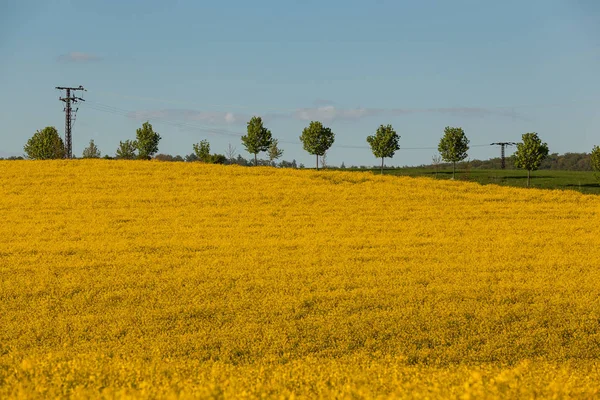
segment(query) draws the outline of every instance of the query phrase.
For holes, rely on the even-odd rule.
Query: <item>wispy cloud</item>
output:
[[[333,101],[321,98],[317,98],[314,102],[314,105],[317,106],[327,106],[336,104]]]
[[[58,56],[58,61],[68,63],[82,63],[98,61],[100,60],[100,57],[89,53],[77,52],[72,52]]]
[[[398,112],[402,114],[411,113],[426,113],[449,114],[467,116],[475,117],[498,116],[518,116],[512,110],[500,108],[495,108],[465,107],[451,107],[447,108],[436,108],[414,109],[394,109],[393,112]]]
[[[380,114],[382,110],[364,108],[348,109],[337,108],[331,105],[326,106],[310,108],[304,108],[296,110],[292,115],[294,118],[305,121],[318,120],[328,122],[339,120],[355,120]]]
[[[229,125],[244,124],[252,117],[243,114],[228,112],[206,111],[201,111],[185,109],[167,109],[163,110],[135,111],[129,113],[127,117],[138,120],[148,120],[157,119],[193,122],[199,122],[216,125]]]
[[[360,108],[350,109],[338,108],[332,105],[309,108],[301,108],[292,113],[293,118],[304,121],[317,120],[326,122],[341,121],[354,121],[365,118],[377,116],[397,116],[422,113],[439,114],[448,114],[475,117],[500,116],[511,117],[521,117],[511,110],[505,109],[493,109],[470,107],[436,108],[410,109],[395,108],[391,109],[377,108]]]
[[[278,119],[293,119],[303,121],[321,121],[326,123],[339,122],[350,122],[373,117],[390,117],[415,114],[446,114],[477,118],[494,116],[509,117],[522,119],[523,117],[509,109],[493,109],[470,107],[433,108],[412,109],[394,108],[389,109],[379,108],[339,108],[333,105],[324,105],[315,107],[301,108],[280,113],[254,114],[261,115],[266,122]],[[187,109],[164,109],[160,110],[145,110],[130,112],[127,117],[138,120],[147,120],[160,119],[168,121],[183,121],[187,123],[195,122],[214,125],[245,125],[253,115],[244,113],[213,111],[206,111]]]

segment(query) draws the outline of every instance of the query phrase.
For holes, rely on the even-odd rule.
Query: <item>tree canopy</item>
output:
[[[453,166],[453,180],[455,176],[455,167],[456,163],[465,159],[468,155],[467,153],[469,149],[469,140],[466,136],[462,128],[458,127],[451,127],[447,126],[444,130],[444,134],[439,143],[438,150],[443,160],[447,162],[452,162]]]
[[[255,165],[258,165],[257,154],[268,150],[271,145],[273,138],[270,130],[263,126],[263,122],[261,117],[254,116],[247,124],[247,134],[241,138],[243,144],[249,154],[254,154],[255,161]]]
[[[300,139],[303,144],[303,147],[309,154],[316,155],[316,166],[318,170],[318,163],[319,157],[325,154],[335,141],[335,135],[330,128],[323,126],[322,122],[315,121],[311,121],[308,127],[304,128]]]
[[[136,147],[138,151],[138,158],[143,159],[149,159],[158,152],[158,145],[161,138],[158,132],[154,132],[152,125],[148,122],[143,123],[142,127],[136,130]]]
[[[400,149],[399,140],[399,136],[390,124],[386,125],[388,126],[380,125],[375,134],[367,137],[367,140],[375,157],[382,159],[381,168],[381,173],[383,173],[384,162],[384,158],[392,158],[396,151]]]
[[[273,164],[274,160],[278,159],[283,155],[284,151],[278,147],[278,139],[273,139],[271,144],[268,149],[268,153],[269,159]]]
[[[137,158],[136,152],[137,146],[136,141],[125,140],[127,141],[121,141],[118,148],[116,152],[116,159],[127,159],[129,160]]]
[[[527,185],[529,188],[531,171],[537,170],[540,166],[542,162],[549,154],[549,149],[546,143],[542,142],[537,133],[534,132],[530,133],[526,133],[522,135],[522,142],[517,144],[517,149],[515,153],[515,167],[525,169],[528,171]]]
[[[82,156],[84,158],[99,158],[101,157],[101,153],[98,148],[95,144],[93,139],[91,139],[89,145],[84,150]]]
[[[600,147],[598,146],[594,146],[590,155],[590,163],[592,168],[595,172],[596,179],[600,182]]]
[[[202,140],[198,143],[193,145],[194,154],[195,154],[199,161],[206,163],[210,163],[210,143],[206,140]]]
[[[55,127],[49,126],[39,131],[39,130],[29,139],[24,147],[24,151],[27,157],[27,158],[36,160],[51,159],[57,159],[64,158],[65,154],[65,147],[63,141]]]

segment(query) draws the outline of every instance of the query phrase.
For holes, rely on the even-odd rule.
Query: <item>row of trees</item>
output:
[[[522,142],[518,143],[514,158],[516,167],[528,170],[527,186],[530,186],[531,172],[538,169],[543,161],[548,157],[549,151],[547,143],[543,143],[536,132],[522,134]],[[468,158],[469,140],[461,127],[448,127],[444,128],[444,133],[438,145],[438,150],[442,160],[453,164],[453,179],[455,178],[456,168],[456,163]],[[331,129],[317,121],[313,121],[303,131],[300,137],[304,149],[311,154],[316,155],[316,168],[319,168],[319,156],[323,156],[335,141],[335,136]],[[375,134],[367,137],[367,141],[374,156],[381,159],[381,174],[383,171],[385,158],[392,158],[400,148],[399,141],[400,137],[391,125],[380,125]],[[255,165],[257,165],[257,154],[263,151],[267,151],[273,143],[271,132],[264,127],[260,117],[253,117],[248,124],[248,134],[242,137],[242,141],[248,152],[255,155]],[[597,147],[594,147],[592,159],[600,159],[600,152]],[[597,162],[595,169],[600,172],[600,162]]]
[[[524,169],[528,171],[527,186],[530,186],[531,171],[537,170],[549,153],[549,149],[547,144],[541,141],[541,140],[536,132],[522,134],[522,142],[517,144],[517,149],[514,155],[515,167]],[[460,162],[468,157],[469,141],[462,128],[445,127],[444,135],[440,141],[438,149],[442,159],[453,164],[453,178],[454,180],[456,162]]]
[[[258,154],[267,151],[271,165],[283,155],[283,150],[279,148],[279,142],[264,125],[261,117],[254,116],[247,124],[247,132],[240,140],[248,153],[254,155],[254,165],[259,165]],[[121,141],[116,151],[115,159],[151,159],[158,151],[161,135],[155,131],[149,122],[145,122],[136,131],[136,139]],[[548,145],[541,141],[537,133],[524,133],[513,157],[515,167],[528,170],[527,186],[530,184],[531,171],[537,170],[549,154]],[[55,127],[47,127],[35,133],[26,143],[24,150],[29,159],[46,159],[63,158],[65,154],[64,144]],[[452,164],[454,180],[456,169],[456,163],[468,158],[469,140],[461,127],[446,127],[438,145],[438,149],[441,159]],[[316,168],[319,169],[319,156],[323,159],[335,140],[335,135],[330,128],[317,121],[312,121],[303,131],[299,138],[305,151],[316,156]],[[380,125],[374,134],[365,138],[374,156],[381,159],[381,172],[383,172],[385,158],[392,158],[400,148],[399,141],[400,137],[391,125]],[[194,159],[206,163],[227,163],[228,159],[224,154],[211,154],[209,141],[203,140],[193,145]],[[92,139],[83,153],[83,158],[101,158],[100,152]],[[600,175],[600,148],[595,146],[590,156],[590,161],[594,170]]]
[[[202,160],[193,152],[184,156],[178,155],[172,156],[174,155],[160,153],[152,158],[156,160],[166,162],[197,162]],[[302,163],[298,164],[295,159],[291,161],[284,160],[278,161],[267,159],[258,159],[257,161],[259,166],[267,166],[271,167],[301,169],[306,167]],[[236,149],[230,145],[233,152],[232,156],[225,155],[225,160],[222,164],[231,165],[237,165],[246,167],[255,165],[254,159],[246,159],[239,154],[235,153]]]
[[[36,159],[40,160],[49,159],[57,159],[64,158],[66,152],[64,143],[55,127],[47,127],[37,132],[29,139],[24,147],[24,151],[28,159]],[[126,140],[120,142],[116,152],[116,158],[123,159],[151,159],[153,155],[158,152],[158,145],[161,139],[160,135],[154,131],[151,124],[147,122],[140,128],[136,130],[136,140]],[[83,158],[100,158],[102,154],[92,139],[89,146],[85,148],[82,154]]]
[[[247,134],[241,137],[241,141],[247,152],[254,155],[255,165],[258,165],[258,154],[262,152],[268,152],[270,161],[280,158],[283,154],[283,150],[278,147],[278,139],[274,139],[270,130],[265,127],[261,117],[254,116],[247,124]],[[324,156],[327,151],[335,141],[335,135],[330,128],[326,127],[320,122],[316,121],[312,121],[308,127],[304,128],[300,137],[304,149],[311,154],[316,156],[316,168],[319,169],[319,157]]]

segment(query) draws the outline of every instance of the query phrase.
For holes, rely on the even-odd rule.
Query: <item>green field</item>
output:
[[[594,176],[594,172],[584,171],[539,170],[532,172],[532,176],[530,186],[535,188],[546,189],[574,190],[588,194],[600,194],[600,185]],[[494,184],[503,186],[526,187],[527,181],[527,171],[521,170],[493,170],[473,169],[469,170],[457,168],[456,175],[457,180],[477,182],[481,184]],[[436,171],[431,168],[407,167],[396,169],[388,169],[384,170],[384,174],[419,177],[430,177],[436,179],[452,179],[452,168],[441,168]],[[375,174],[379,174],[381,170],[375,169],[369,169]],[[365,169],[352,169],[358,171],[365,171]]]

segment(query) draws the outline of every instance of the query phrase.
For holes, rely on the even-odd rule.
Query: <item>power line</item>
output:
[[[395,107],[387,109],[387,111],[400,110],[408,112],[420,112],[459,109],[471,109],[494,110],[528,108],[538,108],[561,107],[583,104],[600,104],[600,99],[590,99],[586,100],[579,100],[561,103],[530,104],[526,104],[491,106],[473,106],[451,107],[412,108]],[[98,93],[121,98],[145,101],[151,101],[166,104],[174,104],[218,108],[241,109],[249,109],[256,108],[259,106],[249,106],[229,104],[230,105],[220,104],[204,104],[182,101],[141,96],[125,95],[119,93],[107,91],[99,91]],[[296,108],[288,108],[260,105],[260,108],[264,110],[294,112],[303,109],[302,107]]]
[[[231,104],[227,105],[223,104],[203,104],[181,101],[141,96],[125,95],[113,92],[101,91],[97,93],[134,100],[151,101],[166,104],[175,104],[182,105],[207,107],[216,108],[244,109],[258,108],[256,106],[251,106],[235,105]],[[271,111],[295,111],[297,109],[266,106],[260,106],[261,109]]]
[[[194,125],[190,123],[172,120],[157,116],[148,119],[160,123],[178,127],[187,129],[203,131],[204,132],[213,134],[240,137],[244,135],[244,133],[234,132],[218,128],[211,128]],[[133,112],[115,107],[89,101],[86,107],[94,110],[126,117],[131,118]]]
[[[186,122],[177,121],[158,116],[152,116],[149,120],[158,122],[164,124],[186,129],[199,131],[216,135],[220,135],[237,137],[241,137],[246,134],[243,132],[236,132],[220,128],[215,128],[200,126]],[[98,111],[118,115],[130,118],[135,114],[135,112],[108,105],[102,104],[88,100],[85,107]],[[335,148],[356,149],[371,149],[366,145],[336,145]],[[399,151],[408,150],[437,150],[437,147],[401,147]],[[279,142],[284,144],[303,145],[300,141],[281,140]],[[488,147],[488,144],[477,144],[476,145],[472,145],[469,147]]]

